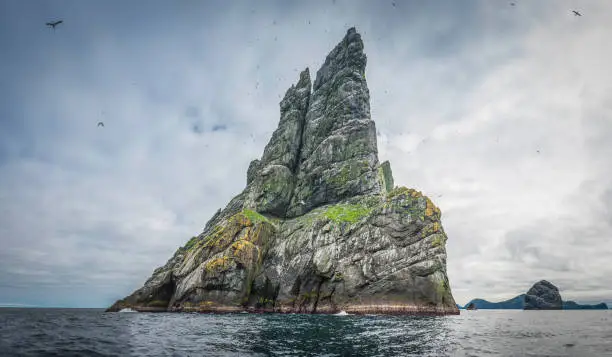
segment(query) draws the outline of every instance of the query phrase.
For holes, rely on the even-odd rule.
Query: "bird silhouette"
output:
[[[50,22],[46,23],[46,25],[53,28],[54,30],[56,26],[64,22],[62,21],[64,20],[57,20],[59,21]]]
[[[581,13],[575,10],[572,10],[575,16],[582,16]]]
[[[104,127],[104,123],[102,122],[98,122],[97,126],[99,127],[101,127],[99,126]]]

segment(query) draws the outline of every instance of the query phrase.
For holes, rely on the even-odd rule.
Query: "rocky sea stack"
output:
[[[395,187],[389,162],[379,163],[375,124],[370,115],[369,93],[365,77],[366,57],[361,36],[351,27],[343,40],[330,52],[312,84],[308,68],[301,73],[298,82],[289,89],[280,103],[280,122],[259,160],[252,161],[248,168],[246,188],[210,219],[202,233],[177,250],[165,265],[155,270],[144,286],[107,309],[112,312],[129,307],[138,311],[263,312],[330,313],[432,314],[436,315],[459,314],[446,273],[446,236],[441,224],[441,212],[430,199],[414,189]]]
[[[561,310],[563,307],[563,302],[558,288],[551,283],[545,280],[541,280],[532,286],[524,297],[524,310]]]

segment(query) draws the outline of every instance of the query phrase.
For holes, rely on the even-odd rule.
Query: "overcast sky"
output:
[[[331,1],[246,1],[42,1],[2,0],[0,8],[0,305],[105,307],[141,286],[156,267],[164,264],[177,248],[202,229],[208,219],[245,187],[248,161],[258,158],[279,120],[279,100],[306,66],[314,73],[352,25],[362,34],[368,59],[366,75],[370,91],[372,119],[376,122],[380,160],[390,160],[396,184],[420,189],[441,208],[443,225],[448,236],[448,271],[454,297],[460,305],[477,296],[496,301],[524,293],[536,280],[547,279],[559,287],[564,299],[612,302],[612,69],[612,46],[612,1],[513,1],[428,1]],[[64,19],[55,30],[45,27],[47,20]],[[578,9],[584,16],[573,16],[571,9]]]

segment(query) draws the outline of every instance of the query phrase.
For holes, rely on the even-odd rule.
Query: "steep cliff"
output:
[[[302,72],[297,83],[288,90],[280,104],[280,121],[260,159],[252,161],[248,168],[246,188],[210,219],[202,233],[180,248],[164,266],[155,270],[144,286],[109,308],[112,312],[128,307],[141,311],[207,311],[226,312],[247,310],[275,312],[333,313],[343,310],[350,313],[429,314],[459,314],[446,273],[446,236],[441,224],[441,213],[431,200],[414,189],[394,187],[390,162],[378,163],[375,123],[370,117],[369,94],[365,77],[366,57],[360,35],[352,28],[328,56],[312,85],[308,69]]]

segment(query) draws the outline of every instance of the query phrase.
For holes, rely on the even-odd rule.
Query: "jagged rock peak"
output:
[[[309,89],[311,85],[312,85],[310,76],[310,72],[308,67],[307,67],[300,73],[300,77],[298,82],[296,86],[300,88],[308,86]]]
[[[247,182],[250,186],[246,204],[249,208],[281,217],[293,217],[301,215],[321,205],[364,194],[381,192],[378,162],[375,124],[370,117],[369,94],[365,77],[366,56],[363,52],[363,43],[355,28],[350,28],[343,40],[328,54],[325,62],[317,73],[317,86],[314,92],[308,68],[301,72],[298,81],[288,89],[280,103],[280,123],[265,148],[261,160],[255,160],[250,164],[247,175]],[[388,163],[384,173],[391,172]]]
[[[317,78],[314,85],[305,119],[299,164],[296,173],[297,179],[292,200],[286,215],[292,217],[301,215],[321,205],[337,202],[343,199],[366,194],[376,194],[382,190],[378,178],[378,155],[375,123],[370,118],[370,98],[365,77],[366,56],[363,52],[363,43],[355,28],[350,28],[343,40],[328,54],[324,63],[317,73]]]
[[[261,160],[252,160],[247,173],[247,192],[246,206],[261,213],[269,213],[283,218],[290,204],[296,182],[296,174],[302,147],[305,118],[308,110],[311,93],[311,83],[309,69],[305,68],[300,74],[297,84],[290,86],[280,104],[280,120],[278,126],[264,150]]]
[[[286,92],[280,104],[281,110],[281,122],[283,118],[283,112],[293,107],[296,109],[303,111],[307,110],[308,104],[308,98],[312,85],[310,77],[309,69],[307,68],[301,72],[297,84],[292,85]]]
[[[328,55],[322,67],[318,70],[313,90],[317,90],[324,83],[332,79],[335,74],[344,68],[349,67],[363,74],[367,63],[367,58],[364,52],[364,45],[360,35],[356,30],[354,26],[348,29],[344,38]]]

